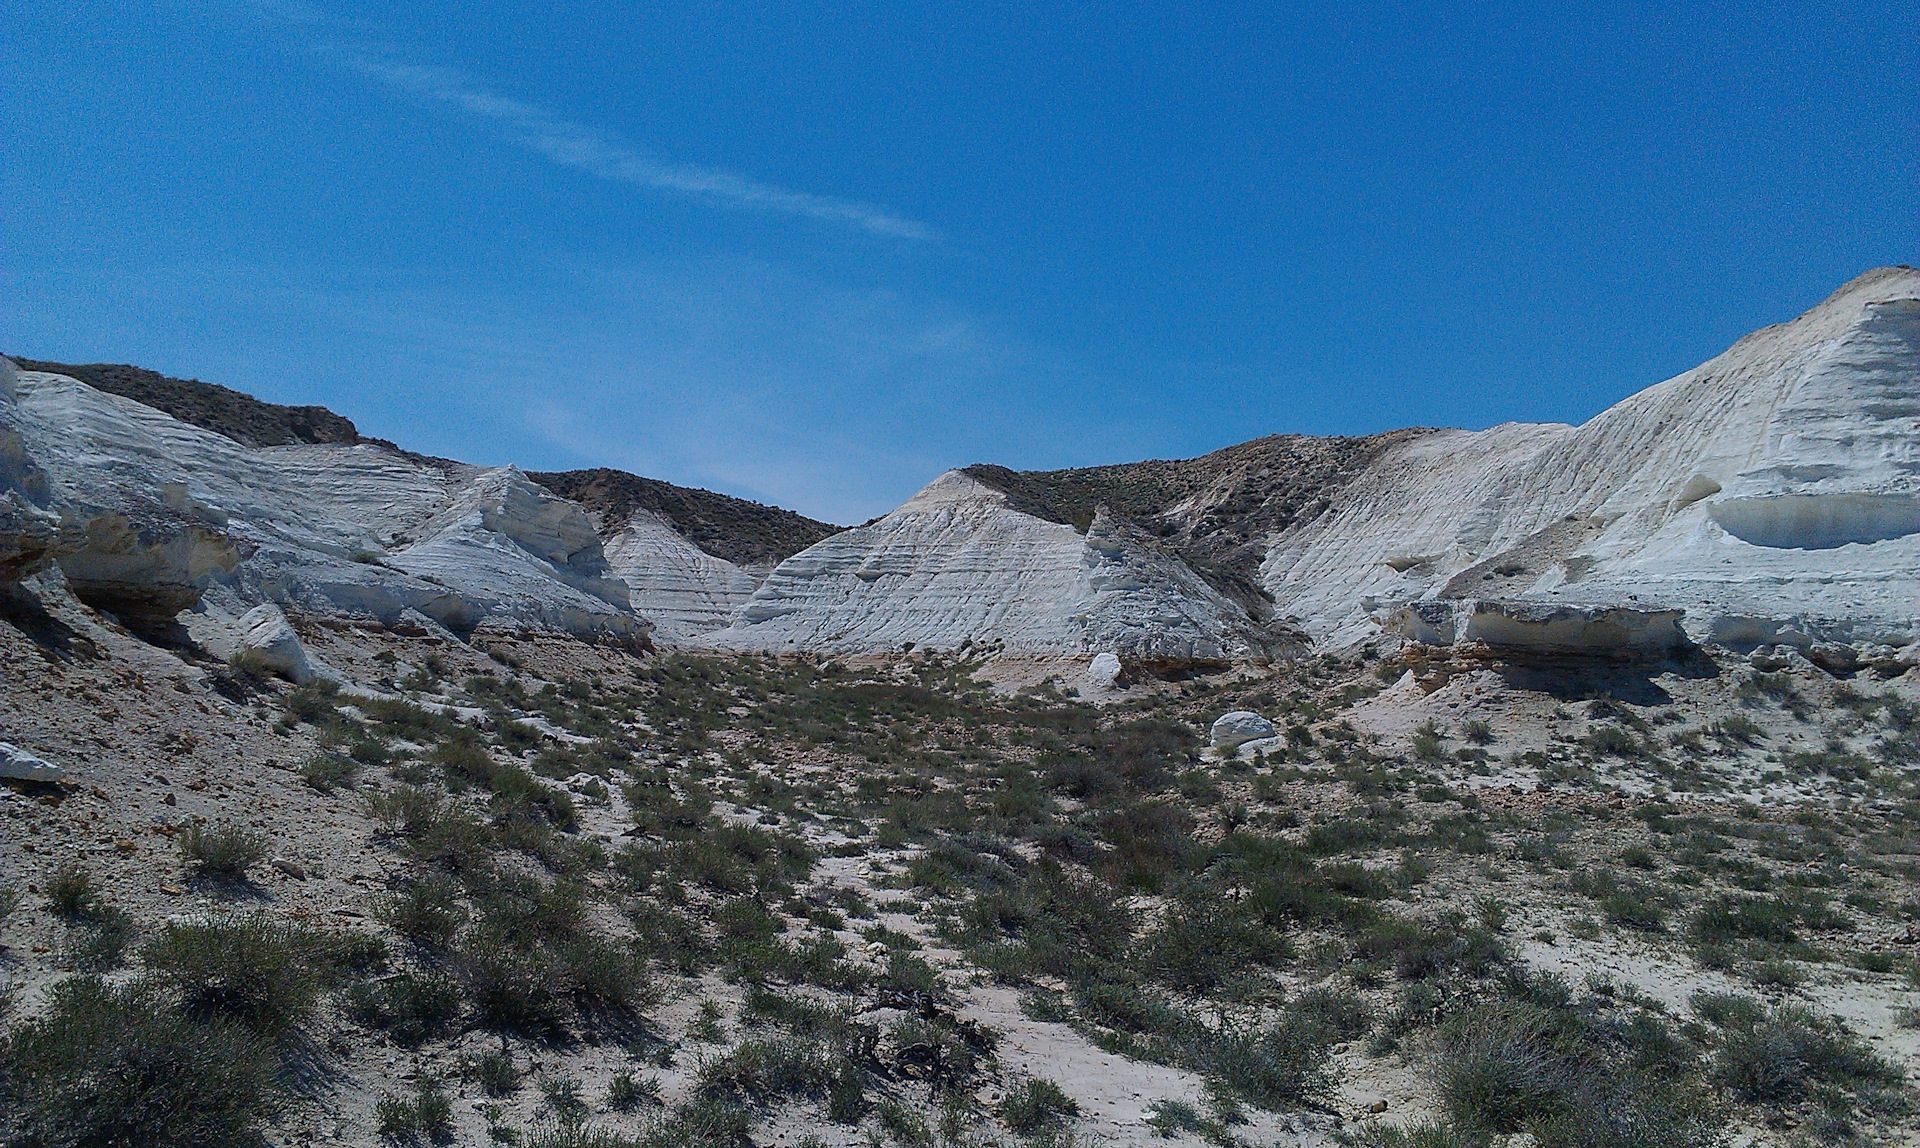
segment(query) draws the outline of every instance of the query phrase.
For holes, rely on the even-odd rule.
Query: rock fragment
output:
[[[0,742],[0,778],[49,783],[61,781],[66,777],[66,769],[48,762],[9,743]]]

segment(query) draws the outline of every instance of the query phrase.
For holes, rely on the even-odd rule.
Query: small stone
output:
[[[1373,1102],[1366,1110],[1371,1114],[1375,1114],[1384,1113],[1387,1109],[1387,1103],[1384,1099]]]
[[[298,863],[282,857],[271,858],[269,864],[272,868],[295,880],[304,880],[306,876],[306,870]]]
[[[168,806],[172,806],[176,805],[177,801],[176,795],[171,792],[166,792],[161,799],[162,803]]]
[[[158,887],[162,893],[175,896],[183,894],[184,890],[179,886],[169,883],[162,883]]]
[[[118,838],[113,843],[115,850],[122,856],[130,856],[136,852],[138,847],[132,839]]]

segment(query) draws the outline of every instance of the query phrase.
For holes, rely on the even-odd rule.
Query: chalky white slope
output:
[[[70,539],[88,525],[132,519],[110,542],[119,549],[103,555],[98,545],[61,558],[72,579],[91,563],[112,562],[162,586],[187,580],[214,586],[210,598],[230,606],[269,601],[309,611],[394,621],[410,610],[459,631],[488,620],[584,633],[644,634],[646,627],[629,609],[627,587],[609,578],[600,543],[584,510],[549,493],[512,468],[484,468],[420,459],[376,444],[250,447],[64,376],[11,370],[12,387],[0,389],[0,427],[13,445],[0,481],[61,516]],[[142,554],[142,523],[190,524],[198,537],[226,543],[227,559],[184,570],[177,556]]]
[[[1799,318],[1752,333],[1706,364],[1627,398],[1580,426],[1507,424],[1479,432],[1439,431],[1390,450],[1337,494],[1329,514],[1274,539],[1261,575],[1281,614],[1295,617],[1316,638],[1338,644],[1366,637],[1393,604],[1439,598],[1513,598],[1557,603],[1680,607],[1691,636],[1742,645],[1780,641],[1909,642],[1920,624],[1920,271],[1883,267],[1860,275]]]
[[[766,568],[757,573],[703,551],[673,529],[667,521],[649,511],[635,511],[625,526],[604,541],[605,556],[612,574],[629,585],[633,608],[654,624],[653,638],[664,643],[678,643],[728,624],[752,596]]]
[[[701,638],[704,643],[734,649],[806,649],[840,652],[891,650],[907,645],[944,649],[1001,642],[1011,651],[1043,653],[1111,652],[1135,658],[1212,659],[1264,656],[1269,639],[1236,604],[1219,595],[1182,564],[1103,516],[1086,533],[1011,509],[1006,496],[959,471],[947,471],[879,522],[840,533],[780,563],[727,628]]]

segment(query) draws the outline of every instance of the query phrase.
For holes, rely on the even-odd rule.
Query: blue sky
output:
[[[543,469],[608,464],[853,522],[885,511],[943,468],[978,461],[1047,468],[1194,454],[1273,431],[1361,433],[1402,425],[1584,419],[1614,400],[1707,358],[1753,327],[1790,317],[1866,267],[1920,257],[1920,54],[1910,21],[1869,5],[1523,5],[687,4],[174,0],[166,3],[15,0],[0,17],[0,348],[35,357],[132,362],[347,413],[367,432],[450,457]]]

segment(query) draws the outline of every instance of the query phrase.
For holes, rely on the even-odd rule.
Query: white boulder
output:
[[[0,742],[0,778],[39,782],[58,782],[66,776],[66,769],[48,762],[9,743]]]
[[[251,609],[239,619],[241,649],[256,656],[261,663],[297,684],[305,684],[313,679],[314,673],[303,646],[294,630],[280,609],[271,603],[264,603]]]
[[[1086,676],[1088,684],[1098,689],[1112,689],[1122,667],[1117,655],[1111,652],[1103,652],[1094,656],[1089,665]]]
[[[1210,733],[1210,744],[1223,752],[1231,752],[1245,742],[1275,737],[1276,732],[1273,722],[1251,711],[1232,711],[1220,717],[1213,723]]]

